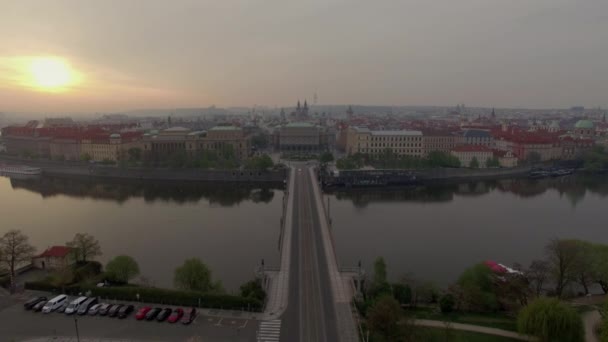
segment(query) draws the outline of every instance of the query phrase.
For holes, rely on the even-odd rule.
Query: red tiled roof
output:
[[[70,253],[71,249],[70,247],[62,246],[52,246],[36,257],[64,257],[68,255]]]
[[[482,145],[462,145],[456,147],[452,149],[452,151],[457,152],[492,152],[492,149]]]

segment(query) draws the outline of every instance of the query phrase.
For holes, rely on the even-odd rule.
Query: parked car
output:
[[[170,315],[172,311],[173,310],[169,308],[165,308],[159,313],[157,317],[156,316],[157,321],[162,322],[166,320]]]
[[[108,312],[112,306],[112,304],[104,303],[99,307],[99,316],[104,316],[108,314]]]
[[[163,310],[160,308],[154,308],[148,312],[145,317],[147,321],[148,320],[152,320]]]
[[[78,308],[77,314],[81,315],[85,315],[89,311],[90,307],[98,303],[98,302],[97,298],[89,298],[79,306],[79,310]]]
[[[193,322],[196,317],[197,313],[197,310],[194,308],[190,308],[185,312],[183,317],[181,321],[183,323],[181,324],[187,325]]]
[[[81,297],[79,297],[71,302],[67,307],[65,310],[65,314],[69,315],[74,314],[77,312],[81,304],[82,305],[88,298],[83,296]]]
[[[140,321],[145,318],[148,313],[152,308],[148,306],[143,306],[145,307],[140,308],[135,315],[135,320],[136,318],[139,322]]]
[[[68,302],[68,299],[67,295],[63,294],[55,297],[49,300],[45,305],[42,310],[43,313],[49,313],[56,310],[57,309],[63,305],[63,304]]]
[[[124,305],[118,312],[118,318],[123,319],[127,317],[129,315],[134,311],[134,306],[132,305]]]
[[[173,311],[173,313],[169,316],[168,321],[170,323],[174,323],[178,321],[182,318],[184,314],[184,310],[182,308],[178,308]]]
[[[96,303],[98,304],[95,304],[89,309],[88,314],[92,316],[96,315],[98,314],[100,309],[104,304],[100,303]]]
[[[30,310],[37,304],[42,301],[46,301],[47,299],[48,298],[44,296],[40,296],[38,297],[34,297],[25,302],[24,305],[23,305],[26,310]]]
[[[61,306],[56,309],[55,312],[60,313],[64,313],[67,308],[69,305],[69,301],[67,300],[63,302]]]
[[[117,304],[113,306],[112,307],[108,312],[108,316],[111,317],[115,317],[117,316],[119,311],[123,306],[123,304]]]
[[[47,302],[48,301],[44,300],[37,303],[37,304],[33,306],[32,311],[36,312],[40,312],[46,304]]]

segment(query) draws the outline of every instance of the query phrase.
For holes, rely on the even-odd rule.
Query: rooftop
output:
[[[305,122],[291,122],[287,124],[283,127],[296,128],[310,128],[315,127],[315,125],[311,123]]]
[[[230,125],[232,126],[216,126],[210,129],[210,131],[232,131],[241,130],[241,128],[239,127],[234,126]]]
[[[61,246],[52,246],[36,257],[64,257],[68,255],[71,251],[71,247]]]
[[[582,129],[592,129],[595,127],[594,123],[590,120],[580,120],[575,124],[575,128]]]
[[[457,152],[488,152],[492,154],[493,150],[485,146],[481,145],[461,145],[463,146],[458,146],[452,149],[452,151]]]

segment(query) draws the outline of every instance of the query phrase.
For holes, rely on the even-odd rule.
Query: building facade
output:
[[[401,130],[397,131],[376,131],[365,128],[357,127],[353,126],[348,128],[347,139],[347,154],[350,155],[359,153],[368,155],[373,157],[378,156],[389,149],[397,156],[402,156],[423,157],[424,153],[423,140],[422,132],[418,131]]]
[[[462,145],[455,148],[451,150],[451,154],[459,160],[461,167],[470,167],[472,161],[475,159],[477,160],[479,168],[483,168],[487,167],[488,160],[492,159],[494,154],[491,149],[483,145]]]

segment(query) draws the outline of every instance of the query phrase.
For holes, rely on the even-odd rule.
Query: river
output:
[[[229,292],[237,291],[240,284],[253,278],[256,265],[263,259],[270,265],[279,265],[278,240],[283,190],[232,184],[173,183],[161,182],[154,183],[93,181],[43,177],[28,180],[0,177],[0,235],[10,229],[18,229],[24,232],[39,252],[52,245],[63,245],[77,233],[89,233],[99,240],[103,254],[98,260],[104,263],[116,255],[126,254],[136,258],[145,282],[155,286],[172,287],[173,272],[186,258],[199,257],[211,268],[214,279],[220,280]]]
[[[424,186],[411,189],[395,190],[366,190],[334,193],[329,195],[334,237],[339,261],[342,267],[352,267],[361,261],[365,269],[371,272],[374,258],[381,256],[386,259],[390,278],[395,281],[406,277],[420,281],[430,281],[444,287],[455,281],[464,269],[478,262],[492,260],[510,265],[516,262],[526,266],[534,259],[544,257],[544,247],[552,238],[575,238],[608,244],[608,177],[591,177],[573,176],[534,181],[525,179],[462,183],[462,184]]]

